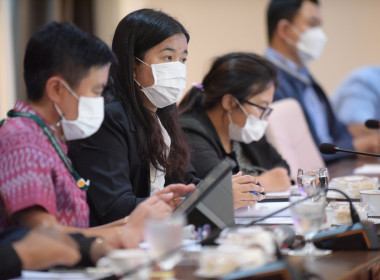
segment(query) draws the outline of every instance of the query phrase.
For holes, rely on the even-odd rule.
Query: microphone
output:
[[[337,192],[343,195],[349,203],[350,208],[350,212],[351,218],[353,224],[356,223],[360,223],[361,221],[359,215],[356,210],[354,206],[353,205],[351,198],[344,192],[338,189],[333,188],[329,188],[326,190],[326,194],[329,191]]]
[[[247,224],[243,225],[243,227],[248,227],[267,219],[296,205],[300,203],[313,198],[319,195],[319,192],[315,192],[317,193],[312,196],[309,196],[291,203],[288,205],[275,211],[268,214]],[[219,233],[220,232],[215,231],[211,231],[207,238],[203,240],[202,239],[201,245],[208,245],[212,242],[218,237]],[[239,227],[238,225],[234,227]]]
[[[184,245],[173,249],[165,253],[159,257],[155,259],[151,259],[151,260],[127,271],[122,274],[123,277],[132,275],[142,269],[148,267],[150,267],[156,264],[160,261],[165,259],[176,253],[180,250],[188,246],[199,245],[208,245],[214,241],[218,237],[220,233],[220,228],[214,228],[205,239],[193,243],[188,245]],[[295,205],[312,198],[319,196],[320,192],[316,192],[313,196],[309,196],[290,204],[289,205],[271,213],[267,215],[244,226],[247,227],[255,224],[261,221],[271,217],[278,213],[279,213],[294,206]],[[277,257],[281,262],[282,258],[281,253],[277,250]],[[281,273],[284,273],[284,266],[289,264],[282,263],[282,268]],[[290,277],[290,279],[299,279],[294,277]],[[293,275],[294,271],[290,271],[291,275]],[[238,226],[232,226],[235,227],[240,227]]]
[[[316,246],[322,249],[345,250],[380,249],[376,231],[373,227],[373,224],[365,224],[361,222],[358,214],[352,203],[351,199],[342,191],[335,189],[328,189],[328,191],[335,191],[340,193],[346,197],[350,204],[350,211],[353,224],[349,225],[340,226],[334,229],[321,232],[317,234],[313,237],[313,241]],[[122,276],[129,276],[146,267],[152,266],[156,264],[160,261],[174,254],[180,250],[190,245],[209,244],[219,235],[220,230],[216,228],[211,231],[208,237],[200,241],[173,249],[159,257],[151,260],[136,267],[124,272]],[[273,216],[298,204],[310,199],[318,197],[323,190],[319,190],[315,194],[296,201],[286,206],[243,226],[248,227]],[[281,266],[288,266],[287,262],[282,262]],[[278,252],[277,256],[280,262],[282,258]],[[289,270],[290,275],[295,272]],[[237,273],[241,273],[239,270]]]
[[[284,248],[282,247],[288,248],[292,246],[296,238],[296,233],[295,231],[291,226],[287,225],[277,225],[273,227],[273,232],[277,238],[278,243],[281,248]]]
[[[380,122],[378,120],[370,119],[365,122],[365,126],[370,129],[379,129],[380,127]]]
[[[375,226],[369,222],[361,222],[358,214],[353,204],[351,199],[347,194],[340,190],[332,188],[326,190],[341,193],[348,201],[350,206],[350,212],[352,221],[352,225],[344,225],[325,231],[317,233],[313,238],[313,242],[315,246],[322,249],[343,250],[352,250],[375,249],[379,249],[380,247]]]
[[[320,152],[324,154],[334,154],[337,152],[343,152],[347,153],[363,155],[375,157],[380,157],[380,155],[378,154],[368,153],[356,151],[341,149],[337,147],[333,144],[329,143],[322,143],[319,147]]]

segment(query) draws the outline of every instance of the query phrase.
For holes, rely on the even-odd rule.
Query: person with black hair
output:
[[[82,234],[78,233],[67,234],[59,228],[54,226],[46,226],[42,225],[35,228],[21,227],[13,227],[0,232],[0,268],[0,280],[12,278],[20,276],[22,270],[43,270],[58,266],[63,267],[80,267],[94,266],[99,259],[109,253],[113,248],[107,240],[97,237],[86,237]]]
[[[40,270],[49,268],[53,266],[61,265],[70,266],[74,265],[80,261],[80,254],[78,250],[78,246],[72,238],[56,229],[42,227],[31,230],[24,228],[0,232],[0,280],[13,278],[21,275],[22,269],[29,270]],[[21,235],[20,237],[5,243],[5,239],[9,239],[9,235]]]
[[[0,123],[0,230],[16,225],[31,227],[42,225],[55,225],[67,233],[78,232],[88,236],[99,236],[110,239],[115,247],[136,247],[143,238],[144,221],[151,216],[164,218],[170,215],[171,209],[168,204],[172,197],[170,193],[160,197],[156,196],[143,203],[129,216],[102,227],[89,228],[89,210],[86,200],[86,191],[90,182],[79,175],[68,160],[66,141],[79,139],[90,136],[98,130],[103,120],[104,108],[102,93],[108,79],[110,63],[117,63],[113,53],[105,43],[81,30],[72,24],[53,22],[41,28],[28,42],[24,60],[24,78],[27,90],[28,103],[18,101],[13,110],[8,112],[8,118]]]
[[[353,138],[344,124],[337,118],[325,93],[322,88],[313,77],[307,67],[307,63],[320,57],[325,45],[327,38],[321,27],[322,21],[319,0],[273,0],[268,4],[267,15],[267,23],[269,46],[265,54],[268,59],[276,65],[278,72],[278,86],[275,92],[274,99],[295,98],[300,104],[303,109],[310,131],[317,146],[324,142],[333,143],[339,147],[350,150],[355,149],[359,151],[376,153],[380,153],[380,135],[363,135]],[[337,153],[333,155],[322,155],[326,163],[345,157],[353,157],[346,153]]]
[[[120,63],[111,65],[109,85],[104,94],[106,100],[105,119],[99,131],[89,138],[77,142],[70,147],[69,155],[79,172],[91,180],[93,188],[89,189],[87,198],[90,208],[90,225],[100,225],[117,220],[129,214],[140,203],[152,195],[158,195],[173,191],[172,207],[180,203],[180,197],[193,189],[195,185],[173,184],[165,187],[165,175],[189,182],[194,176],[185,176],[189,161],[190,152],[186,139],[177,122],[176,102],[180,97],[185,87],[186,75],[185,63],[188,53],[188,43],[190,36],[180,22],[163,12],[150,9],[142,9],[130,13],[119,22],[112,41],[112,48]]]
[[[257,176],[260,184],[266,192],[286,190],[290,185],[289,168],[286,162],[267,141],[264,135],[267,124],[267,120],[272,110],[269,106],[272,101],[276,83],[276,71],[274,65],[260,56],[250,53],[229,53],[216,59],[200,85],[195,85],[186,95],[179,105],[180,117],[180,124],[190,141],[193,152],[191,162],[200,178],[204,178],[207,173],[225,157],[229,157],[237,163],[235,172]],[[235,206],[246,206],[250,199],[237,204],[235,198]],[[250,198],[252,194],[245,190],[246,195]],[[234,197],[238,196],[234,187]]]

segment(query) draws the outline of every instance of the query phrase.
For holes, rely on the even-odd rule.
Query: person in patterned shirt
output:
[[[76,173],[66,155],[67,151],[66,141],[88,137],[97,131],[103,121],[104,111],[103,90],[107,83],[110,63],[116,63],[115,55],[104,42],[86,33],[70,23],[57,23],[53,22],[40,29],[28,42],[24,60],[24,79],[26,84],[28,103],[18,101],[13,110],[8,113],[8,117],[0,128],[0,230],[16,225],[35,227],[41,225],[59,225],[66,233],[79,232],[89,236],[100,236],[112,240],[114,247],[135,247],[142,241],[144,221],[149,217],[167,217],[171,212],[171,208],[168,204],[174,195],[170,192],[153,197],[140,204],[130,216],[101,227],[89,228],[89,210],[86,200],[86,192],[81,188],[88,187],[88,183]]]

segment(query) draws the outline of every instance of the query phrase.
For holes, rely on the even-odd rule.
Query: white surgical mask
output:
[[[301,34],[294,26],[293,30],[299,34],[300,38],[296,44],[295,44],[297,49],[298,55],[303,64],[305,64],[310,61],[318,59],[322,53],[324,48],[327,41],[327,37],[321,27],[314,27],[310,28]],[[287,42],[294,44],[289,38]]]
[[[75,98],[79,100],[78,107],[78,118],[75,120],[67,120],[57,105],[54,103],[55,108],[61,117],[62,118],[61,123],[63,131],[65,137],[67,141],[86,138],[94,134],[100,127],[103,121],[104,117],[104,101],[103,97],[90,97],[78,96],[65,81],[61,80],[62,83],[66,88]]]
[[[141,60],[136,58],[138,60],[151,68],[154,79],[154,84],[149,87],[142,87],[140,83],[136,79],[135,81],[140,87],[142,91],[154,106],[158,108],[166,107],[175,103],[179,100],[185,88],[186,82],[186,67],[183,63],[179,62],[170,62],[150,65]]]
[[[256,116],[247,113],[242,105],[236,100],[239,106],[244,113],[247,117],[245,125],[241,127],[233,123],[229,111],[227,114],[229,121],[229,135],[232,140],[242,142],[247,144],[253,141],[258,141],[264,136],[268,123],[266,120],[259,120]]]

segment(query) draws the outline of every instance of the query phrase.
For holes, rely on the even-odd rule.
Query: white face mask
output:
[[[229,120],[229,135],[232,140],[242,142],[246,144],[250,143],[253,141],[258,141],[264,136],[268,123],[266,120],[260,120],[255,116],[247,113],[242,105],[236,100],[241,110],[245,113],[247,117],[245,125],[241,127],[233,123],[229,111],[227,115]]]
[[[66,88],[75,98],[79,100],[78,107],[78,118],[75,120],[67,120],[57,105],[54,103],[55,108],[61,117],[62,118],[61,123],[63,131],[65,137],[67,141],[86,138],[94,134],[100,127],[103,121],[104,117],[104,97],[86,97],[82,96],[78,97],[78,95],[70,88],[66,82],[62,80],[62,83]]]
[[[301,61],[305,64],[310,61],[318,59],[322,53],[324,48],[327,41],[327,37],[321,27],[317,27],[309,28],[308,30],[300,34],[300,32],[293,26],[293,30],[298,33],[300,37],[299,41],[295,44],[297,49],[298,55]],[[292,40],[287,40],[290,41]]]
[[[142,87],[140,83],[135,80],[151,103],[158,108],[166,107],[175,103],[179,100],[185,88],[186,82],[186,67],[183,63],[179,62],[171,62],[156,64],[149,65],[140,59],[135,58],[147,66],[151,67],[154,80],[154,84],[151,86],[146,88]]]

